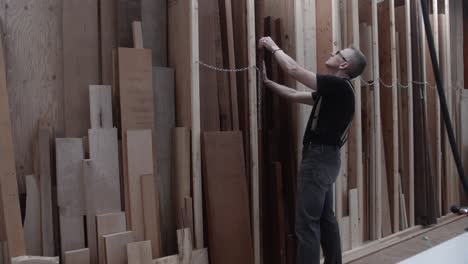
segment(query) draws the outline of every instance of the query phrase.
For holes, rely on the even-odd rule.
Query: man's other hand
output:
[[[279,48],[276,44],[272,39],[271,37],[264,37],[259,40],[258,48],[265,48],[271,52],[275,50],[279,49]]]

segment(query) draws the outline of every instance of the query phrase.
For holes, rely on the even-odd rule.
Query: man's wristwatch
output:
[[[279,48],[275,50],[272,52],[272,54],[273,56],[276,52],[281,50],[281,48]]]

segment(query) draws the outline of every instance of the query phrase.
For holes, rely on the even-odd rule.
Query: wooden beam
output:
[[[29,175],[25,177],[26,183],[26,209],[24,227],[25,242],[26,254],[33,256],[38,256],[42,254],[41,222],[40,193],[38,180],[35,175]]]

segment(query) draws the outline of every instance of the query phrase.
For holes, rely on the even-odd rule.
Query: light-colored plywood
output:
[[[65,252],[64,261],[65,259],[64,263],[69,264],[87,264],[91,263],[90,260],[90,253],[88,248],[84,249],[81,249],[69,251]]]
[[[40,257],[24,256],[20,256],[18,257],[12,258],[11,262],[13,263],[11,264],[59,264],[59,257]]]
[[[167,246],[168,251],[174,251],[176,242],[175,235],[176,230],[173,211],[173,202],[172,187],[173,171],[175,167],[173,163],[172,131],[175,127],[175,92],[174,94],[175,73],[172,68],[158,67],[153,67],[153,84],[155,111],[155,123],[157,124],[155,132],[156,137],[155,141],[156,147],[156,174],[160,178],[159,185],[155,188],[159,188],[161,213],[161,232],[163,244]]]
[[[85,212],[85,205],[82,178],[82,161],[84,157],[83,148],[83,141],[79,138],[56,138],[56,158],[57,180],[57,201],[59,209],[60,221],[60,229],[62,254],[67,251],[83,248],[85,244],[84,237],[84,229],[83,216]]]
[[[126,229],[126,217],[124,212],[120,212],[118,213],[114,213],[98,215],[96,217],[96,222],[98,241],[99,264],[107,263],[106,261],[104,240],[103,236],[115,233],[124,232]]]
[[[104,240],[106,259],[106,264],[127,264],[127,244],[136,241],[135,237],[132,231],[128,231],[126,232],[117,233],[103,236]]]
[[[133,47],[139,49],[143,49],[143,41],[142,28],[141,21],[133,21],[132,24],[133,42]]]
[[[151,129],[153,134],[155,130],[154,104],[152,80],[151,50],[143,49],[138,49],[118,48],[118,65],[119,87],[121,118],[122,151],[123,161],[123,181],[125,197],[125,208],[130,208],[129,191],[129,185],[127,161],[127,130],[146,129]],[[132,225],[130,212],[127,216],[129,225]],[[153,158],[155,154],[155,149],[153,145]],[[150,138],[153,140],[153,136]]]
[[[162,247],[161,234],[160,228],[161,224],[159,214],[159,208],[158,199],[154,187],[154,177],[152,173],[147,175],[142,175],[141,178],[142,208],[143,210],[144,236],[144,239],[151,241],[152,256],[156,258],[163,255]]]
[[[174,173],[173,175],[174,179],[173,184],[174,206],[175,219],[178,228],[182,228],[182,216],[180,213],[185,206],[184,198],[190,195],[190,188],[191,190],[190,181],[190,131],[186,128],[181,127],[173,129],[174,165]]]
[[[112,52],[113,48],[117,47],[117,1],[113,0],[99,0],[100,14],[100,43],[101,67],[102,84],[109,85],[113,83],[113,73],[112,56]]]
[[[40,195],[41,224],[42,246],[43,251],[41,255],[52,257],[50,256],[55,256],[54,233],[53,221],[52,200],[51,156],[51,145],[50,139],[51,135],[50,126],[40,125],[38,132],[38,142],[39,164]]]
[[[113,128],[112,103],[112,89],[110,85],[90,85],[89,88],[90,114],[91,129],[100,128]]]
[[[29,174],[33,174],[33,153],[31,149],[37,130],[37,124],[40,119],[47,119],[58,136],[63,136],[64,120],[63,58],[62,39],[62,2],[57,0],[36,1],[32,0],[21,0],[9,2],[2,1],[0,15],[2,19],[6,47],[4,55],[9,64],[5,67],[7,74],[7,80],[11,110],[11,122],[15,152],[17,179],[20,193],[25,193],[24,177]]]
[[[97,0],[72,0],[63,2],[63,35],[64,91],[65,137],[81,137],[86,135],[87,130],[90,126],[89,117],[89,85],[95,84],[99,83],[99,63],[98,15],[98,5]]]
[[[153,66],[166,66],[167,64],[168,51],[167,42],[167,25],[168,21],[167,12],[167,0],[141,0],[142,23],[143,41],[144,48],[152,49],[153,53],[152,54]]]
[[[152,255],[151,246],[151,241],[143,241],[139,242],[128,243],[127,248],[128,264],[151,264],[153,259]]]
[[[128,130],[126,139],[127,153],[128,175],[129,197],[128,219],[130,219],[129,226],[130,230],[134,231],[134,235],[137,240],[144,240],[144,224],[141,182],[141,175],[153,174],[154,164],[153,166],[152,143],[152,135],[151,130]],[[154,181],[151,186],[154,188]]]
[[[24,227],[25,242],[26,254],[33,256],[38,256],[42,254],[41,220],[40,192],[38,180],[35,175],[29,175],[25,177],[26,183],[26,209]]]

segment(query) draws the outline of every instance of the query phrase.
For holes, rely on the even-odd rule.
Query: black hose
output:
[[[429,18],[429,11],[428,7],[427,0],[421,0],[422,10],[426,34],[431,58],[436,81],[440,104],[447,133],[456,165],[459,176],[464,188],[466,196],[468,193],[468,182],[464,174],[463,164],[461,160],[459,151],[457,147],[453,129],[447,105],[446,98],[444,93],[444,89],[441,77],[441,73],[437,59],[433,35],[431,25]]]

